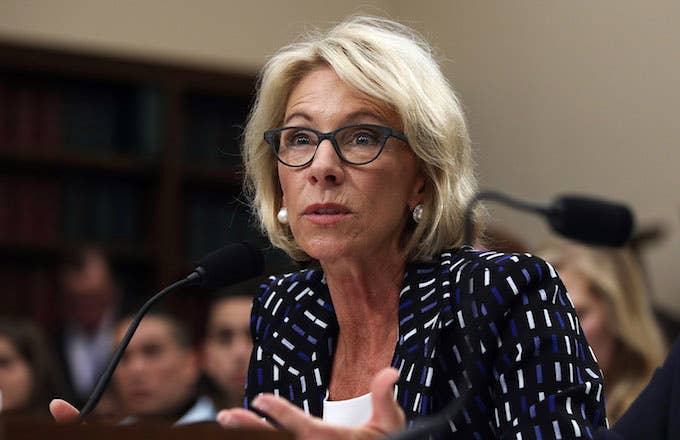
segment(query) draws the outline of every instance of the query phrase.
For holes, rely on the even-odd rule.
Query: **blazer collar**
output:
[[[320,270],[308,270],[293,274],[287,281],[273,289],[285,289],[286,300],[282,324],[272,332],[263,345],[263,350],[271,354],[281,369],[295,376],[303,375],[318,366],[322,383],[328,383],[338,332],[338,325],[325,277]],[[398,318],[399,322],[399,336],[392,362],[393,367],[398,368],[406,361],[412,361],[417,358],[426,359],[433,357],[432,347],[436,345],[437,329],[440,321],[452,319],[449,267],[444,253],[442,261],[407,263],[400,293]]]

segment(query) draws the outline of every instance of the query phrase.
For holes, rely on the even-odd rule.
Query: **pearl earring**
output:
[[[414,207],[414,208],[412,212],[412,216],[413,220],[417,223],[420,223],[423,217],[424,213],[424,208],[423,204],[419,204]]]
[[[280,224],[288,224],[288,212],[286,207],[281,207],[277,214],[277,218]]]

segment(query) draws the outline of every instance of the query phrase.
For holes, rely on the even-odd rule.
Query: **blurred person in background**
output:
[[[55,334],[55,344],[58,356],[66,376],[67,385],[71,396],[78,405],[83,404],[96,383],[108,360],[111,352],[115,315],[117,311],[121,293],[106,256],[101,249],[92,247],[73,250],[67,254],[60,266],[58,276],[62,305],[62,315],[61,326]]]
[[[252,292],[255,288],[243,287],[243,290],[227,292],[223,293],[214,299],[209,308],[205,339],[203,343],[203,369],[216,404],[219,408],[240,406],[243,404],[244,390],[252,346],[252,342],[250,334],[250,313],[253,299],[251,295],[247,295],[239,292]]]
[[[492,250],[497,252],[510,253],[528,253],[529,247],[523,240],[503,226],[493,223],[489,223],[483,232],[474,243],[474,248],[481,250]]]
[[[141,419],[160,419],[179,424],[184,424],[215,420],[216,410],[210,398],[199,395],[198,389],[200,374],[198,354],[193,344],[191,335],[186,325],[173,315],[162,311],[151,311],[144,317],[131,340],[113,376],[113,383],[120,405],[120,412],[128,416],[122,423],[129,424]],[[114,339],[117,346],[123,338],[132,319],[128,316],[119,320],[116,326]]]
[[[555,239],[539,247],[536,254],[554,265],[563,281],[573,302],[585,335],[595,354],[604,376],[606,408],[610,424],[616,422],[648,383],[654,371],[662,362],[665,354],[666,344],[653,316],[641,268],[629,249],[584,246],[561,240]]]
[[[56,362],[53,355],[50,351],[40,330],[34,325],[28,321],[9,318],[0,318],[0,370],[1,414],[6,415],[48,416],[47,405],[54,396],[64,395],[64,385]]]

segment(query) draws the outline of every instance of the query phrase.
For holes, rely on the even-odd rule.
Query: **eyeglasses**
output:
[[[268,130],[264,132],[264,139],[272,148],[275,155],[280,162],[289,167],[302,167],[311,163],[321,142],[326,139],[330,140],[334,149],[342,161],[354,165],[365,165],[375,160],[382,151],[388,138],[394,137],[408,143],[406,136],[402,133],[389,127],[367,124],[359,124],[342,127],[327,133],[323,133],[307,127],[285,127]]]

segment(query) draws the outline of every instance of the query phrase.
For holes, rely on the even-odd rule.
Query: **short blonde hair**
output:
[[[655,370],[662,362],[666,351],[665,341],[653,315],[641,266],[628,248],[589,247],[554,239],[540,247],[536,253],[558,269],[570,267],[586,278],[593,292],[605,301],[609,313],[610,329],[613,333],[619,345],[616,355],[615,364],[617,371],[615,382],[606,382],[606,406],[609,422],[613,423],[621,416],[646,385]]]
[[[425,176],[425,212],[422,221],[414,226],[405,244],[408,260],[426,258],[443,249],[463,245],[464,209],[476,190],[470,142],[461,105],[434,58],[431,47],[421,37],[408,27],[387,19],[372,17],[351,17],[324,33],[314,33],[305,40],[283,47],[266,63],[259,77],[256,99],[248,120],[244,135],[245,192],[250,199],[260,226],[274,245],[281,248],[298,261],[310,259],[297,245],[289,227],[277,222],[277,213],[281,206],[281,194],[277,173],[277,162],[263,138],[263,131],[282,125],[288,96],[300,79],[316,68],[327,65],[344,81],[358,90],[395,110],[403,124],[403,130]],[[473,222],[476,234],[480,227],[480,215],[477,211]]]

